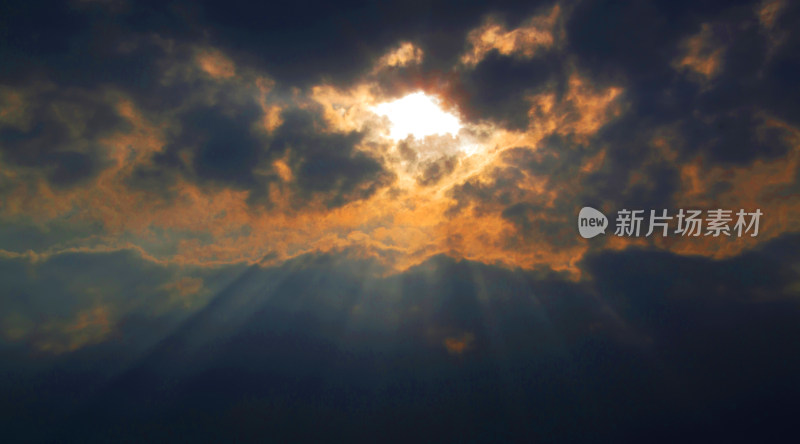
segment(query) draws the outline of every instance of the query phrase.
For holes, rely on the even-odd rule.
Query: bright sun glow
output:
[[[396,140],[404,139],[410,134],[419,139],[429,135],[450,133],[455,136],[462,126],[457,117],[442,110],[438,103],[438,99],[428,96],[421,92],[415,92],[395,101],[381,104],[373,108],[374,113],[385,116],[389,119],[391,124],[390,137]]]

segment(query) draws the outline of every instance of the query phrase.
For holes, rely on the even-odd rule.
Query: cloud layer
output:
[[[365,439],[387,426],[401,440],[417,440],[416,430],[430,430],[428,437],[578,439],[583,430],[597,430],[598,439],[643,441],[656,436],[757,436],[759,430],[784,430],[781,420],[797,390],[795,348],[800,270],[796,254],[800,224],[799,6],[789,2],[571,1],[409,4],[405,2],[150,2],[77,0],[50,5],[6,4],[0,7],[0,328],[5,411],[15,410],[9,434],[40,440],[102,440],[117,434],[126,420],[141,440],[164,437],[175,427],[188,438],[226,440],[224,428],[236,428],[248,440],[274,429],[277,440]],[[620,208],[662,211],[726,209],[763,212],[758,237],[614,237],[614,215]],[[392,138],[392,119],[377,112],[378,106],[420,92],[434,98],[461,129],[422,137]],[[583,240],[575,228],[578,211],[587,205],[605,212],[612,224],[605,235]]]

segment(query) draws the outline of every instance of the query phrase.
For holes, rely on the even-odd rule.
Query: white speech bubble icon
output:
[[[603,213],[591,207],[583,207],[580,211],[578,217],[578,229],[581,236],[587,239],[592,238],[602,233],[605,234],[605,231],[608,225],[608,220]]]

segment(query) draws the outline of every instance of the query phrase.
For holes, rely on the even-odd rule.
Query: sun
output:
[[[422,92],[415,92],[394,101],[380,104],[372,109],[376,114],[387,117],[391,125],[389,137],[396,140],[405,139],[409,134],[415,138],[420,139],[430,135],[442,135],[446,134],[457,135],[462,126],[458,117],[443,110],[440,106],[437,98],[429,96]]]

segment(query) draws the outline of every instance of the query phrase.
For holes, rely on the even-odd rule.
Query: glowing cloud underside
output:
[[[448,134],[456,135],[462,126],[457,117],[444,111],[439,107],[438,100],[418,91],[395,101],[381,104],[372,109],[376,114],[387,117],[392,125],[389,136],[393,139],[398,140],[406,138],[409,134],[418,139],[431,135],[442,134]]]

